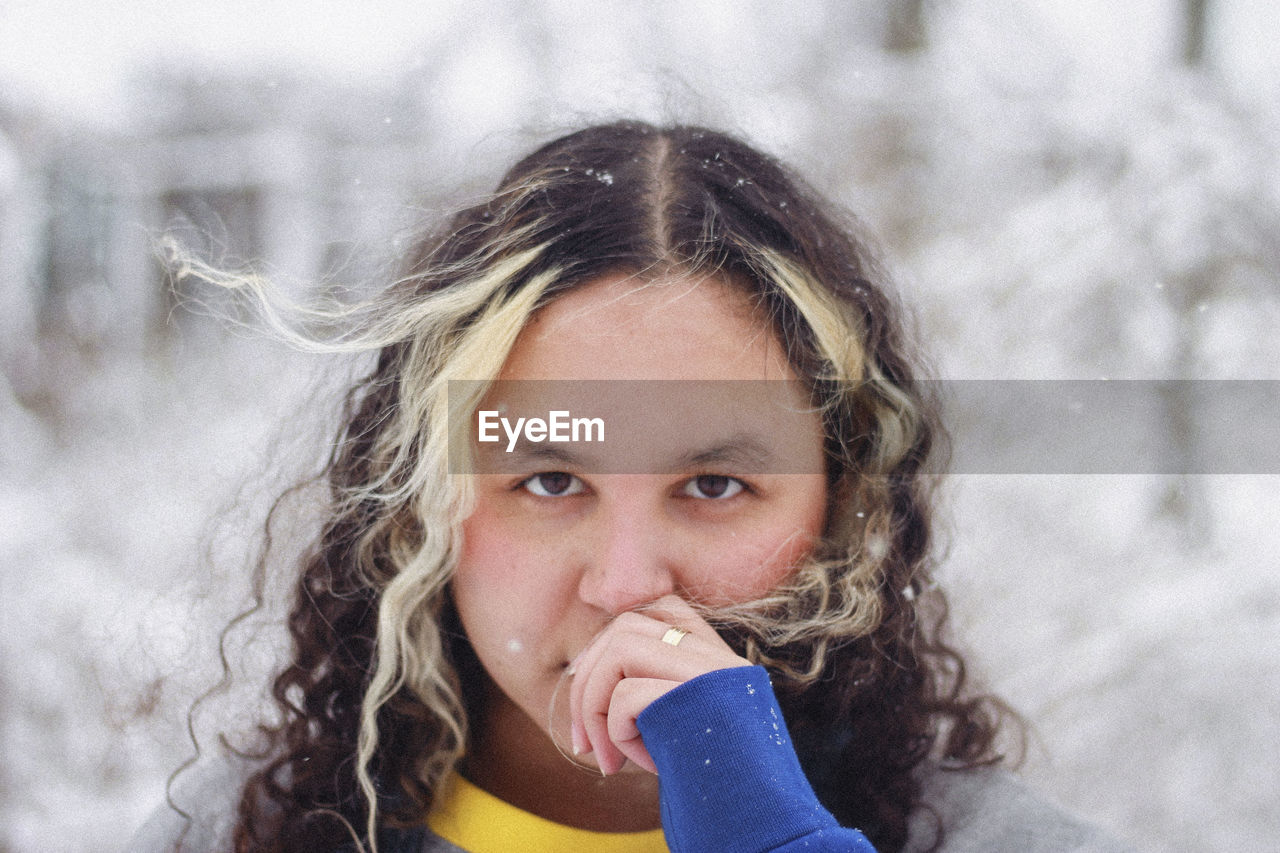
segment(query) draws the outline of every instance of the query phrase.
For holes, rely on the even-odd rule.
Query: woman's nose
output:
[[[671,556],[672,539],[659,513],[645,512],[641,507],[603,507],[590,521],[593,529],[587,534],[579,590],[582,600],[613,615],[633,609],[675,591],[675,569]]]

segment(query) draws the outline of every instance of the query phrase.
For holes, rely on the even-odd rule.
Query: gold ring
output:
[[[663,642],[677,647],[681,641],[690,631],[674,626],[668,629],[661,638]]]

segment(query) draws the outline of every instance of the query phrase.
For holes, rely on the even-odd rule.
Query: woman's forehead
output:
[[[717,275],[672,275],[650,280],[633,274],[619,273],[599,277],[562,294],[539,310],[521,332],[500,374],[503,380],[544,379],[775,380],[796,378],[772,327],[741,290]]]

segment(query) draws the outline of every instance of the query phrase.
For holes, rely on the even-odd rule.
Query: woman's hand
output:
[[[657,772],[636,725],[636,717],[655,700],[686,681],[715,670],[751,665],[747,660],[737,655],[687,602],[674,595],[666,595],[639,611],[623,612],[604,628],[576,659],[571,669],[573,677],[569,695],[572,742],[576,754],[594,753],[599,768],[605,776],[618,772],[628,759],[651,772]],[[688,631],[675,645],[662,639],[673,626]]]

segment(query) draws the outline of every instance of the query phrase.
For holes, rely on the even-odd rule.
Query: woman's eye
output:
[[[578,494],[584,491],[584,485],[580,479],[573,475],[563,472],[546,472],[533,475],[521,483],[523,487],[536,496],[545,497],[560,497]]]
[[[721,500],[733,497],[742,492],[745,488],[743,483],[738,479],[721,475],[700,475],[688,481],[683,490],[684,494],[688,496],[702,499]]]

